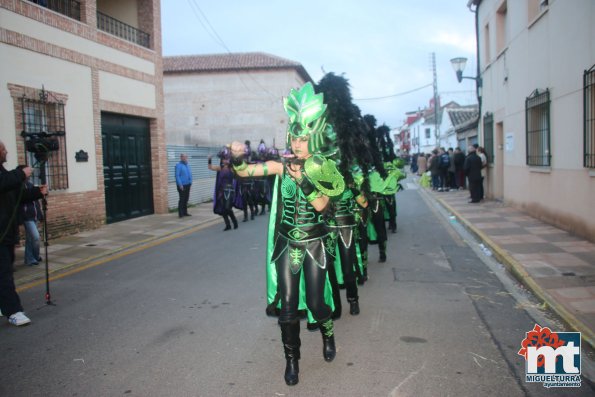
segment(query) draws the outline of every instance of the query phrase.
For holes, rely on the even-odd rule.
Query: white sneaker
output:
[[[31,323],[31,320],[22,312],[17,312],[12,315],[8,318],[8,322],[13,325],[18,326],[22,326]]]

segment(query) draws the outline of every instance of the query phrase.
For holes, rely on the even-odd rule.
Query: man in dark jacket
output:
[[[22,167],[8,172],[3,165],[6,161],[7,151],[4,143],[0,140],[0,312],[7,317],[10,324],[17,326],[25,325],[31,322],[25,314],[15,287],[13,273],[13,266],[15,258],[15,246],[18,240],[18,232],[17,215],[20,204],[42,198],[47,192],[47,186],[35,187],[28,190],[24,189],[24,182],[32,174],[32,167]]]
[[[469,189],[471,197],[470,203],[479,203],[481,198],[481,188],[482,178],[481,174],[482,164],[481,158],[477,155],[476,150],[472,145],[468,149],[469,153],[464,163],[464,171],[469,183]]]
[[[454,151],[454,157],[455,173],[456,183],[459,189],[465,188],[465,178],[464,169],[465,155],[458,146]]]

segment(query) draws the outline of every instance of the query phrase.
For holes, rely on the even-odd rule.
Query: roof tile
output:
[[[240,70],[261,69],[272,69],[303,68],[300,63],[283,58],[260,52],[252,52],[250,53],[232,53],[222,54],[200,55],[173,56],[163,57],[164,64],[163,67],[164,73],[187,72],[199,72],[222,71]]]

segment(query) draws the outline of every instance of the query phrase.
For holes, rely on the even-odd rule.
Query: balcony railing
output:
[[[131,26],[98,11],[97,14],[97,28],[101,30],[123,39],[145,47],[150,48],[150,35]]]
[[[28,0],[34,3],[69,17],[80,21],[81,19],[80,14],[81,6],[79,1],[73,0]]]

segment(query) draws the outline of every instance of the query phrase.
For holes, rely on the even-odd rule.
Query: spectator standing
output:
[[[38,221],[43,221],[43,215],[40,204],[38,200],[34,200],[32,201],[22,203],[20,207],[19,219],[19,223],[23,225],[25,230],[25,248],[24,257],[25,265],[32,266],[37,265],[41,262],[40,251],[40,234],[38,228]],[[33,191],[34,186],[30,181],[28,177],[25,183],[25,188],[28,192]]]
[[[434,149],[428,160],[428,168],[431,173],[432,183],[432,189],[435,191],[439,190],[440,184],[440,158],[438,154],[438,150]]]
[[[448,173],[448,185],[450,189],[454,189],[454,190],[458,189],[458,186],[456,180],[456,169],[454,161],[454,152],[452,147],[448,149],[449,162]]]
[[[426,156],[423,152],[418,156],[417,161],[417,165],[418,169],[417,171],[417,175],[423,175],[427,170],[427,158]]]
[[[484,193],[485,192],[484,187],[484,182],[487,175],[487,157],[485,153],[485,149],[483,147],[479,146],[478,146],[476,151],[482,162],[481,174],[480,195],[481,200],[483,200],[485,196]]]
[[[465,174],[463,169],[465,160],[465,156],[461,149],[458,146],[454,151],[454,160],[455,172],[456,184],[459,189],[464,189],[466,184],[465,183]]]
[[[440,148],[439,157],[439,172],[440,184],[439,191],[449,191],[449,187],[447,177],[448,179],[448,171],[450,164],[450,159],[448,154],[444,148]]]
[[[3,165],[6,161],[7,151],[4,143],[0,140],[0,311],[7,317],[10,324],[17,326],[27,325],[32,321],[24,314],[22,305],[14,284],[13,267],[15,256],[15,246],[18,240],[18,226],[16,221],[19,204],[42,198],[47,192],[47,186],[34,187],[29,190],[24,189],[23,182],[32,174],[32,168],[28,167],[7,171]]]
[[[464,163],[464,171],[468,179],[469,183],[469,189],[471,196],[469,203],[479,203],[481,198],[481,179],[482,181],[481,172],[482,165],[481,158],[477,154],[474,146],[469,146],[469,153]]]
[[[192,181],[192,177],[191,170],[188,164],[188,156],[183,153],[180,156],[180,162],[177,163],[175,167],[175,176],[177,188],[179,195],[178,211],[179,217],[190,216],[187,209]]]
[[[418,170],[418,166],[417,159],[418,161],[418,156],[417,154],[413,154],[411,157],[411,162],[410,169],[412,173],[416,174]]]

